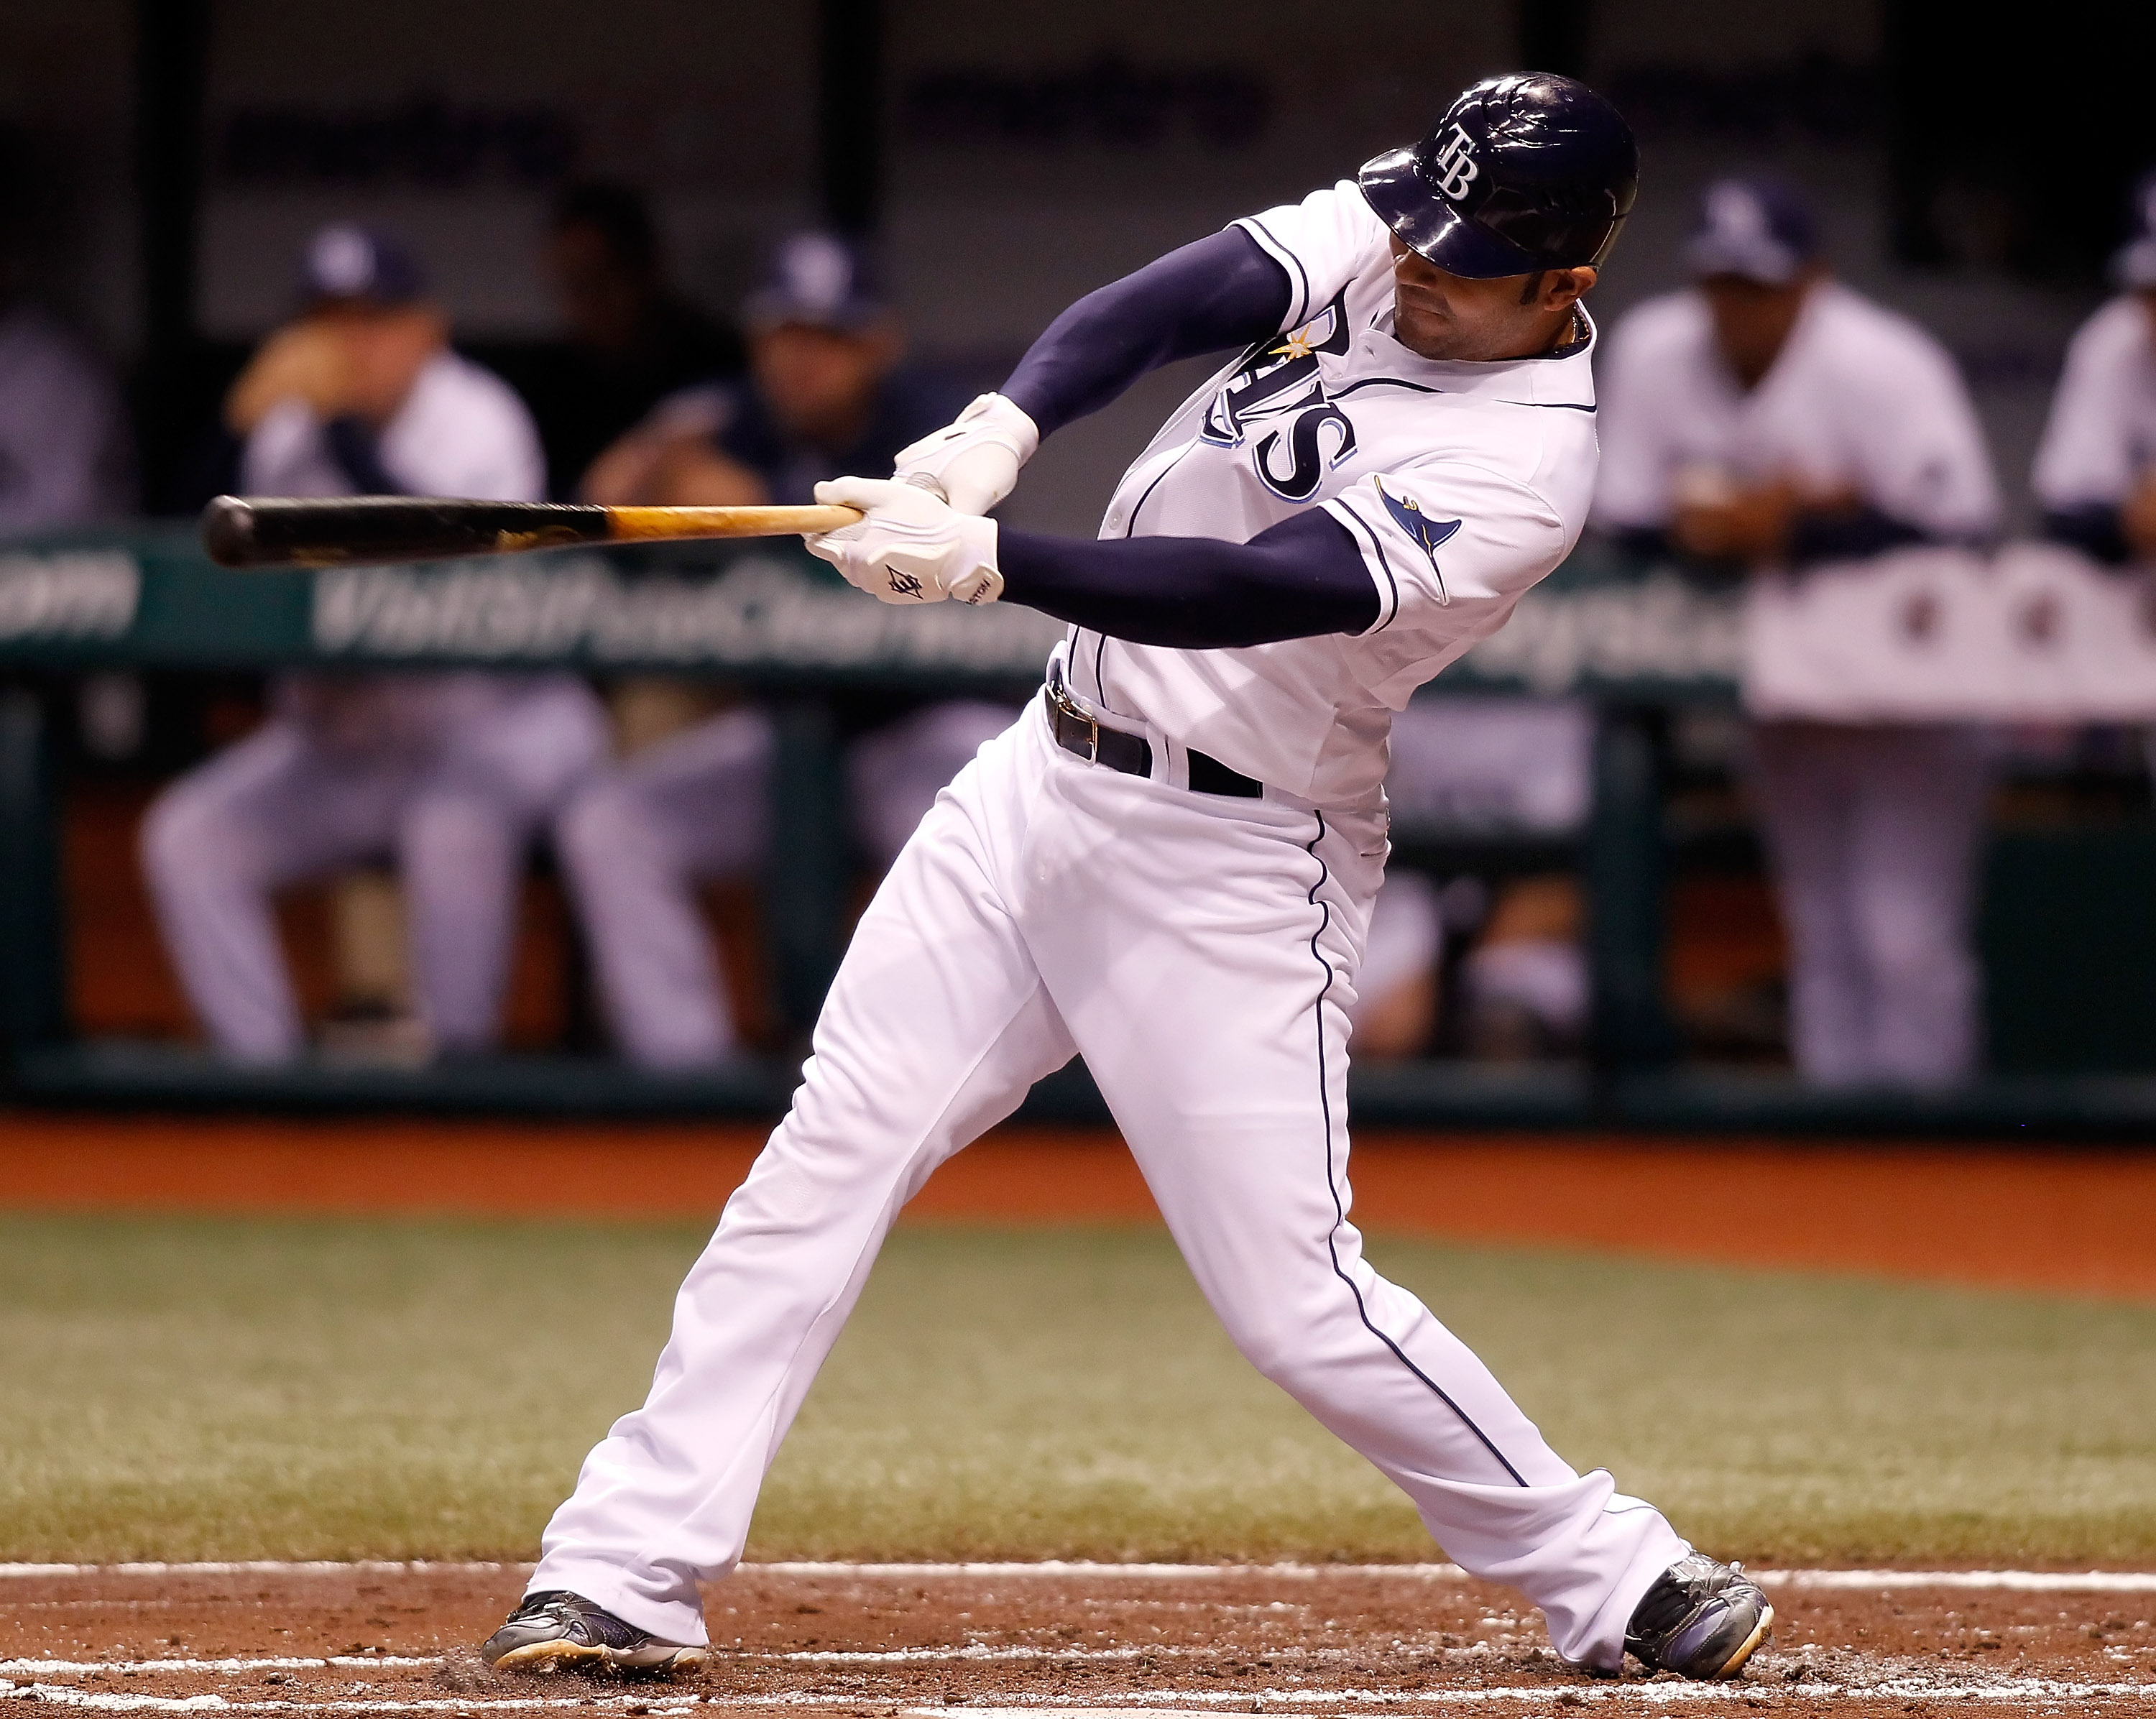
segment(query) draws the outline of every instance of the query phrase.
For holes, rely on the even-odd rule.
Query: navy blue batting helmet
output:
[[[1584,85],[1559,74],[1522,73],[1482,80],[1463,93],[1419,143],[1376,157],[1361,169],[1358,183],[1372,207],[1409,247],[1449,273],[1471,278],[1494,278],[1603,263],[1637,196],[1638,156],[1631,131],[1612,105]]]

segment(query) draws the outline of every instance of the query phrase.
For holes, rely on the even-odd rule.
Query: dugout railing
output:
[[[587,552],[432,565],[237,573],[217,569],[177,526],[50,536],[0,548],[0,1026],[7,1098],[20,1102],[328,1110],[390,1108],[531,1114],[769,1114],[784,1102],[795,1059],[751,1059],[704,1073],[654,1076],[596,1055],[520,1055],[408,1069],[312,1059],[277,1068],[235,1068],[197,1049],[80,1037],[69,1021],[49,690],[66,677],[110,667],[210,671],[293,666],[572,668],[603,675],[652,671],[724,680],[769,702],[779,738],[773,786],[776,855],[759,895],[776,1003],[794,1029],[809,1023],[839,956],[850,877],[832,692],[867,687],[1026,696],[1060,626],[1017,607],[902,610],[862,601],[788,541]],[[1683,1060],[1665,998],[1665,873],[1682,842],[1666,814],[1671,712],[1733,704],[1739,648],[1734,594],[1589,549],[1533,593],[1505,629],[1446,673],[1424,696],[1474,691],[1586,698],[1595,710],[1590,813],[1576,834],[1527,839],[1401,823],[1394,839],[1404,859],[1432,865],[1564,865],[1577,870],[1585,904],[1592,1021],[1585,1054],[1574,1060],[1493,1066],[1448,1059],[1357,1067],[1353,1093],[1359,1120],[1385,1124],[2136,1133],[2156,1126],[2156,1078],[2135,1074],[1990,1076],[1947,1094],[1819,1093],[1780,1075]],[[1076,1065],[1037,1087],[1028,1113],[1075,1119],[1106,1112]]]

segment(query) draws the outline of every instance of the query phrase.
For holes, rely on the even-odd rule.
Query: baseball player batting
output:
[[[1531,1598],[1568,1661],[1611,1673],[1628,1650],[1650,1667],[1704,1679],[1735,1674],[1768,1634],[1772,1609],[1742,1571],[1694,1552],[1654,1507],[1565,1464],[1466,1346],[1368,1264],[1348,1213],[1348,1016],[1389,843],[1383,788],[1389,721],[1416,688],[1495,629],[1574,543],[1596,473],[1592,324],[1580,305],[1635,198],[1637,151],[1619,114],[1577,82],[1521,74],[1470,88],[1424,139],[1297,203],[1240,220],[1081,300],[1050,325],[1003,387],[899,456],[896,478],[826,483],[818,500],[865,509],[860,523],[808,540],[855,585],[888,603],[1019,600],[1070,622],[1040,698],[944,791],[863,916],[817,1026],[803,1085],[685,1283],[649,1398],[597,1446],[548,1527],[527,1596],[481,1650],[499,1668],[579,1665],[656,1671],[699,1663],[707,1639],[697,1588],[739,1561],[762,1479],[901,1209],[941,1163],[1014,1110],[1034,1081],[1082,1053],[1204,1295],[1250,1361],[1401,1487],[1451,1558]],[[1009,490],[1040,437],[1113,398],[1152,366],[1208,351],[1234,355],[1164,425],[1116,490],[1099,541],[1078,543],[1004,529],[981,515]]]

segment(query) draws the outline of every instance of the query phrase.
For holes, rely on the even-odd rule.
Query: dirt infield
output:
[[[1358,1141],[1353,1165],[1358,1219],[1369,1229],[1496,1243],[1557,1244],[1661,1258],[1864,1272],[1897,1278],[2147,1299],[2156,1291],[2156,1156],[2084,1152],[2028,1153],[1926,1147],[1378,1133]],[[713,1214],[746,1173],[764,1131],[741,1125],[536,1126],[492,1122],[112,1118],[0,1113],[0,1207],[13,1209],[220,1211],[701,1217]],[[982,1142],[940,1171],[908,1213],[914,1221],[1158,1221],[1142,1179],[1114,1135],[1105,1131],[1009,1129]]]
[[[0,1582],[0,1696],[99,1710],[476,1714],[583,1706],[632,1713],[780,1708],[870,1716],[947,1708],[1131,1713],[1440,1714],[1464,1707],[1516,1714],[1779,1711],[1842,1715],[2156,1711],[2156,1594],[1900,1588],[1845,1592],[1769,1578],[1781,1622],[1741,1683],[1706,1687],[1663,1678],[1596,1678],[1567,1669],[1551,1654],[1539,1619],[1510,1594],[1440,1568],[1221,1569],[750,1567],[706,1594],[715,1658],[702,1675],[666,1684],[492,1675],[471,1653],[524,1583],[518,1568],[378,1566],[20,1575]]]

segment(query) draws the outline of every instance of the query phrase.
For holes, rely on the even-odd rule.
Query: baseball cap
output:
[[[1730,176],[1712,182],[1703,193],[1698,220],[1685,249],[1685,257],[1695,277],[1735,276],[1769,286],[1788,285],[1817,254],[1820,248],[1815,221],[1802,196],[1786,182],[1768,175]]]
[[[742,320],[753,330],[768,330],[788,323],[851,331],[884,316],[889,308],[871,258],[862,246],[831,233],[808,230],[783,239],[770,255],[763,284],[742,304]]]
[[[307,304],[336,300],[363,300],[387,305],[410,303],[425,296],[427,281],[411,250],[391,233],[354,223],[333,223],[315,233],[301,254],[298,272],[298,295]]]
[[[2131,203],[2132,227],[2128,241],[2113,254],[2110,271],[2116,285],[2128,290],[2143,290],[2156,287],[2156,172],[2145,176],[2135,187]]]

